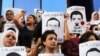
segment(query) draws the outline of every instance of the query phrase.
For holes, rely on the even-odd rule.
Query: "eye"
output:
[[[73,20],[76,20],[76,18],[73,18]]]
[[[49,40],[52,40],[54,38],[50,37]]]
[[[6,35],[7,38],[11,37],[9,36],[11,35]]]
[[[16,40],[16,37],[14,36],[11,37],[13,38],[11,39]]]
[[[78,18],[78,20],[81,20],[81,18]]]
[[[57,38],[53,38],[56,40],[57,40]]]
[[[95,30],[100,30],[97,28],[95,28]]]

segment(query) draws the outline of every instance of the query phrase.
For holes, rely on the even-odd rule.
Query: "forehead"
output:
[[[81,15],[80,14],[76,14],[71,17],[73,18],[81,18]]]
[[[6,33],[8,34],[14,34],[14,32],[10,31],[8,32]]]
[[[56,20],[51,20],[47,22],[50,24],[55,24],[59,22]]]
[[[32,17],[32,15],[28,15],[28,17]]]
[[[13,11],[9,10],[5,13],[7,14],[8,13],[15,13]]]
[[[47,38],[54,37],[52,38],[56,38],[56,35],[54,34],[48,34]]]
[[[100,53],[96,51],[91,51],[93,52],[89,52],[87,56],[99,56],[100,54]]]
[[[93,13],[96,14],[98,15],[98,12]]]

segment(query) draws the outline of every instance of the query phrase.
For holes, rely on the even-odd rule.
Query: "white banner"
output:
[[[72,6],[67,9],[67,13],[69,13],[69,18],[68,23],[69,31],[72,33],[83,33],[85,30],[85,24],[86,20],[85,7],[81,6]]]
[[[100,41],[87,41],[89,42],[81,43],[79,46],[79,55],[82,56],[100,56]]]
[[[44,54],[40,54],[37,56],[65,56],[62,54],[58,54],[60,53],[56,54],[48,54],[42,53]]]
[[[64,14],[61,12],[47,12],[43,14],[42,17],[42,33],[46,31],[47,30],[54,30],[57,34],[57,38],[58,42],[63,42],[63,38],[64,28]]]
[[[0,56],[27,56],[25,47],[21,46],[18,46],[14,47],[0,47]]]

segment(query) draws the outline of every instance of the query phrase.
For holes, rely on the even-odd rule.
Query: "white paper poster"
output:
[[[60,53],[56,54],[48,54],[42,53],[44,54],[40,54],[37,56],[65,56],[62,54],[58,54]]]
[[[42,33],[43,33],[47,30],[54,30],[57,34],[57,38],[58,42],[63,42],[63,38],[64,28],[64,14],[61,12],[47,12],[43,14],[42,17]]]
[[[20,14],[19,13],[23,10],[19,8],[6,8],[2,11],[4,11],[3,15],[5,20],[7,21],[6,18],[6,13],[9,9],[10,10],[14,12],[14,15]],[[24,17],[22,17],[18,20],[21,21],[21,19]]]
[[[17,46],[13,47],[0,47],[0,56],[27,56],[25,47],[21,46]]]
[[[23,10],[19,8],[5,8],[4,10],[4,14],[2,15],[5,15],[7,10],[11,10],[15,13],[13,14],[16,15],[21,11]]]
[[[100,41],[87,41],[89,42],[81,43],[79,46],[79,55],[82,56],[100,56]]]
[[[34,9],[35,16],[37,17],[37,21],[40,22],[42,19],[42,14],[46,11],[44,11],[41,9]]]
[[[85,31],[85,24],[86,20],[85,7],[81,6],[72,6],[67,9],[67,13],[69,13],[69,18],[68,23],[69,31],[72,33],[83,33],[81,32]]]

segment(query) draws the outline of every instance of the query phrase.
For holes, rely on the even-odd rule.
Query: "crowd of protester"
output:
[[[37,19],[36,15],[32,14],[28,15],[26,18],[27,19],[25,20],[19,21],[20,18],[23,19],[25,19],[25,18],[21,18],[23,16],[25,16],[26,11],[22,10],[21,12],[16,15],[13,14],[15,13],[11,10],[7,10],[5,14],[6,15],[4,19],[4,16],[1,16],[0,19],[0,37],[2,37],[1,41],[0,39],[2,45],[0,46],[5,47],[20,46],[24,46],[26,47],[27,55],[30,56],[38,56],[39,53],[48,53],[52,54],[57,53],[61,53],[65,55],[63,56],[79,56],[79,44],[82,43],[89,41],[98,40],[100,39],[100,20],[99,16],[100,18],[99,12],[96,12],[98,11],[92,13],[91,16],[90,27],[88,27],[86,31],[82,34],[79,35],[81,36],[77,36],[77,34],[75,33],[70,33],[67,25],[68,22],[66,21],[69,19],[69,15],[67,12],[64,16],[64,33],[61,34],[64,34],[64,42],[62,43],[58,43],[57,40],[57,35],[54,31],[50,30],[45,31],[42,35],[42,21],[38,22]],[[5,32],[4,29],[4,25],[7,24],[14,24],[19,31],[18,34],[18,36],[16,36],[16,32],[17,34],[16,30],[15,30],[11,28],[8,28]],[[96,22],[98,21],[99,23]],[[94,24],[92,23],[95,22]]]

